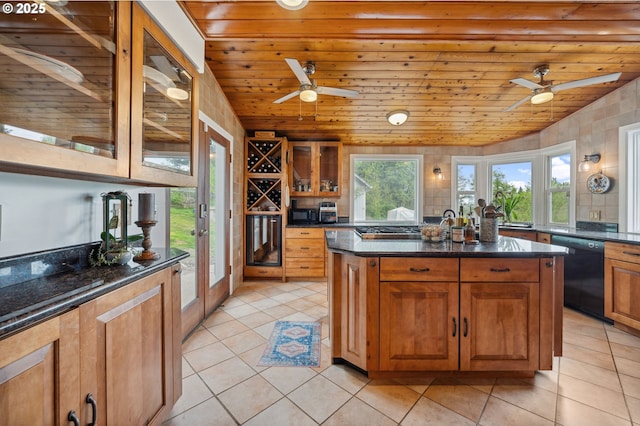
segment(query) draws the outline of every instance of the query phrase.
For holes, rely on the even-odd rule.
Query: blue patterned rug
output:
[[[289,366],[318,367],[320,364],[320,351],[321,327],[319,322],[308,322],[278,321],[275,325],[264,352],[257,366]]]

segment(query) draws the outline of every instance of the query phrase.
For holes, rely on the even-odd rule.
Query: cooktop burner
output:
[[[363,239],[421,239],[421,229],[417,226],[359,226],[355,228],[355,232]]]

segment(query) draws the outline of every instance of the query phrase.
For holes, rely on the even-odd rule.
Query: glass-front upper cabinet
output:
[[[300,197],[308,196],[319,197],[339,197],[341,192],[342,146],[341,142],[290,142],[291,165],[289,172],[290,188],[291,196]]]
[[[198,81],[196,69],[170,39],[138,5],[133,4],[133,47],[131,125],[132,130],[131,157],[131,175],[133,179],[175,186],[197,186],[197,163],[194,158],[197,151],[197,130],[198,118],[196,113]]]
[[[129,137],[130,59],[129,55],[131,10],[129,2],[103,1],[33,1],[29,2],[8,2],[4,4],[0,32],[0,65],[2,72],[0,83],[0,170],[11,170],[10,166],[32,166],[60,171],[67,171],[124,177],[129,176]]]

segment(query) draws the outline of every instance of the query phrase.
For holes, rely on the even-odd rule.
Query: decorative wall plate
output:
[[[610,185],[610,179],[605,175],[601,172],[595,173],[589,176],[587,180],[587,187],[590,192],[599,194],[600,193],[605,193],[609,189]]]

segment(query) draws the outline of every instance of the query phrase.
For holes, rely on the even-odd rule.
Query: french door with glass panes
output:
[[[230,294],[230,281],[229,240],[230,242],[229,219],[230,215],[229,186],[230,162],[229,141],[202,122],[200,122],[200,140],[198,188],[171,188],[171,222],[170,233],[171,247],[182,249],[190,253],[189,257],[182,262],[181,292],[182,302],[182,329],[183,337],[187,335]]]

